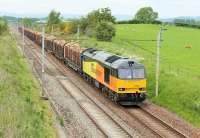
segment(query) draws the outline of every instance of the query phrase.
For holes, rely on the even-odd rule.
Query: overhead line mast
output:
[[[165,26],[161,26],[160,30],[158,34],[157,41],[157,52],[156,67],[156,85],[155,96],[157,97],[158,96],[159,86],[159,73],[160,59],[160,50],[162,38],[163,31],[168,30],[163,27]]]

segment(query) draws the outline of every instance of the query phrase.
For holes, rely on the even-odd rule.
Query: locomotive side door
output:
[[[104,67],[104,83],[105,81],[108,85],[110,82],[110,69],[106,67]]]

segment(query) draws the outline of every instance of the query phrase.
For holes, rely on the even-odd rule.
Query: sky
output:
[[[132,16],[136,13],[139,8],[146,6],[150,6],[156,11],[159,13],[159,18],[167,18],[183,16],[200,16],[200,1],[198,0],[0,0],[0,16],[3,15],[7,15],[32,17],[36,17],[47,16],[49,12],[53,9],[60,11],[63,16],[68,15],[85,15],[92,10],[105,7],[109,7],[114,15],[127,15]]]

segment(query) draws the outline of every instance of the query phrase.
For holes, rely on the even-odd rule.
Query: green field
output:
[[[161,55],[159,95],[158,97],[154,97],[155,87],[155,74],[156,52],[156,41],[157,36],[160,26],[156,25],[144,25],[138,24],[136,25],[116,25],[117,32],[116,37],[113,38],[112,42],[100,42],[93,38],[88,38],[82,35],[81,39],[88,39],[80,42],[83,47],[94,47],[115,53],[121,55],[135,58],[145,64],[147,72],[148,86],[148,98],[155,103],[162,106],[167,108],[171,111],[176,113],[176,114],[192,123],[196,126],[200,128],[200,85],[200,69],[199,71],[200,66],[199,62],[200,56],[200,30],[198,29],[187,28],[171,26],[166,27],[168,30],[163,33],[163,40],[161,50]]]
[[[3,138],[52,138],[56,137],[56,132],[53,126],[53,115],[51,110],[49,104],[44,101],[40,100],[40,96],[41,90],[38,83],[32,74],[25,59],[21,55],[18,50],[16,46],[16,41],[8,34],[6,33],[0,36],[0,137]]]

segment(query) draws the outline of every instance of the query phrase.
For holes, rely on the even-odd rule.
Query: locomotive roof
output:
[[[120,59],[112,63],[111,66],[113,68],[125,68],[129,67],[130,69],[130,67],[139,68],[144,68],[144,65],[138,62],[133,59],[121,58],[123,59]]]
[[[83,55],[84,55],[91,58],[96,60],[106,65],[116,69],[119,68],[136,67],[144,67],[144,65],[140,63],[139,64],[136,60],[127,58],[120,56],[109,53],[110,52],[100,51],[95,49],[89,48],[90,49],[86,49],[83,53]]]

